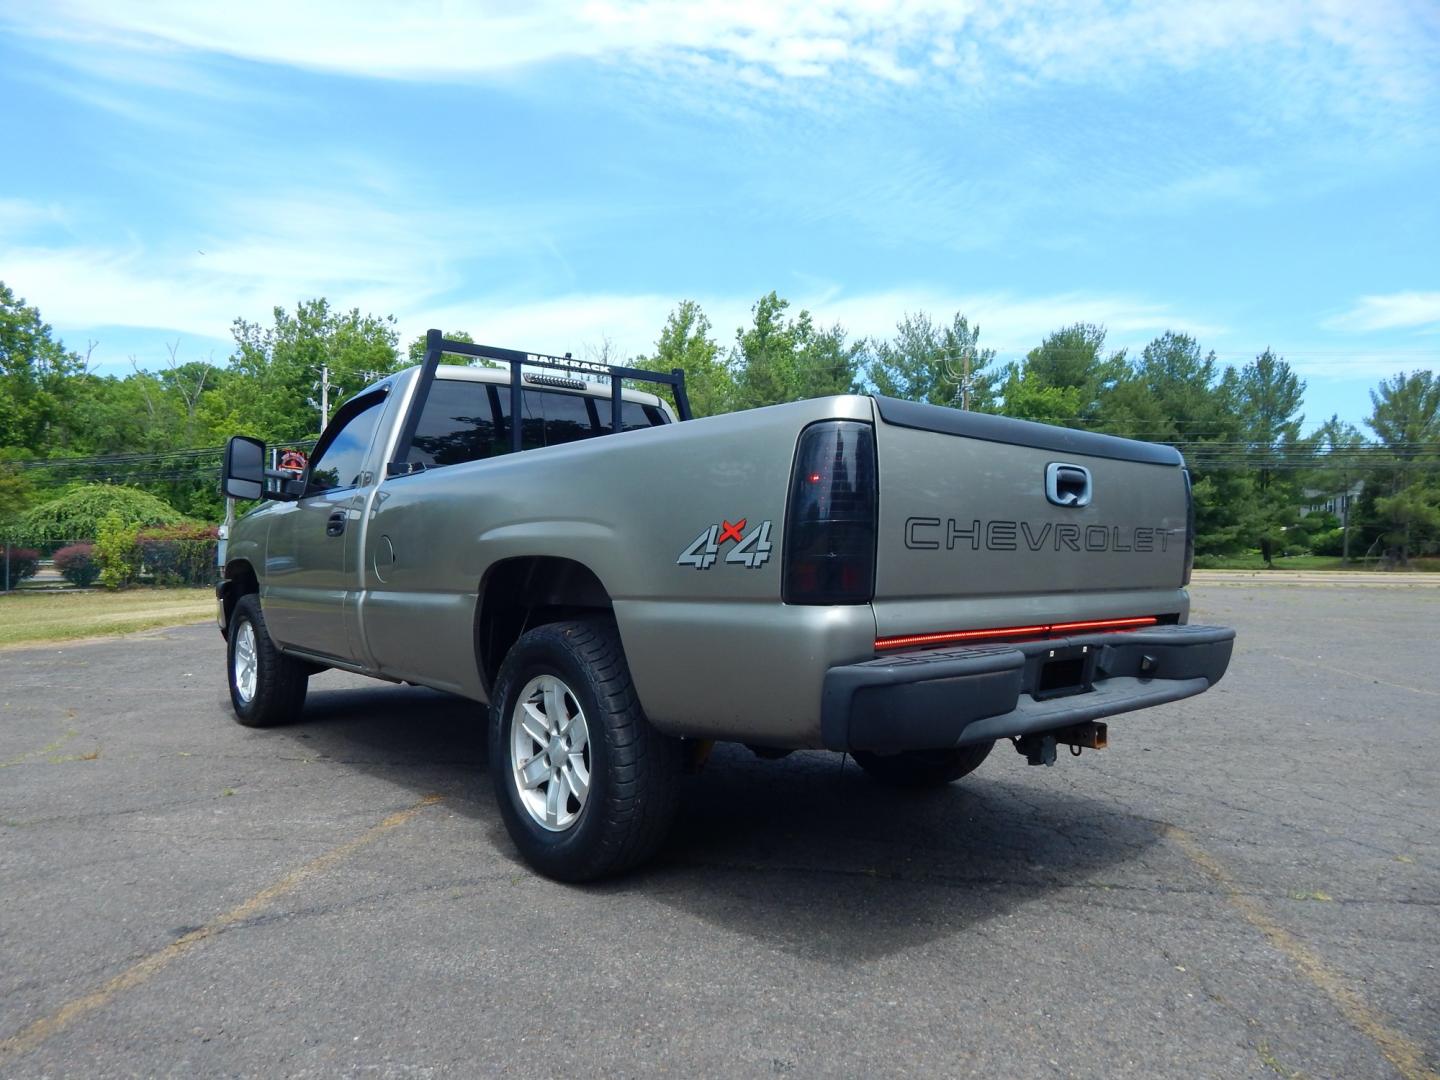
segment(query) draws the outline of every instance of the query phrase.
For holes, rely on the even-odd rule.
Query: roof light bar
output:
[[[1022,637],[1037,638],[1052,634],[1086,631],[1137,629],[1144,626],[1158,625],[1158,617],[1148,616],[997,628],[941,632],[877,638],[874,645],[877,650],[968,641],[1002,639]]]

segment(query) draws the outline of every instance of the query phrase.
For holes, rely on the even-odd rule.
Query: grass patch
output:
[[[0,595],[0,646],[126,633],[144,629],[205,621],[214,617],[215,599],[213,590],[208,588],[175,588],[171,589],[136,589],[117,592],[89,591],[63,592],[23,592]]]
[[[1356,561],[1345,563],[1339,556],[1307,556],[1275,557],[1273,569],[1279,570],[1330,571],[1375,571],[1383,569],[1375,559],[1367,563]],[[1267,570],[1262,556],[1257,551],[1234,555],[1200,555],[1195,558],[1195,569],[1222,570]],[[1412,558],[1409,570],[1424,572],[1440,572],[1440,558]]]

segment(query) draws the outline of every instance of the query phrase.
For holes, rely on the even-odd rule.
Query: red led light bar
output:
[[[1039,638],[1050,634],[1079,631],[1132,629],[1158,624],[1158,618],[1151,616],[1073,622],[1014,627],[942,632],[879,638],[875,642],[875,649],[884,649],[979,640],[1024,637]]]

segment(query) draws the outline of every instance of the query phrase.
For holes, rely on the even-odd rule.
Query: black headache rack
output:
[[[665,373],[578,360],[569,355],[561,357],[482,345],[444,338],[440,331],[431,328],[426,334],[426,351],[397,446],[397,452],[407,454],[417,431],[421,415],[443,356],[447,353],[475,357],[508,364],[510,368],[511,451],[521,451],[524,367],[543,368],[586,375],[610,382],[611,434],[622,431],[622,402],[623,380],[627,379],[671,386],[680,421],[692,419],[682,369]],[[539,385],[570,386],[570,382],[559,376],[532,375],[530,380]],[[388,463],[387,470],[391,476],[413,471],[411,464],[402,460]]]

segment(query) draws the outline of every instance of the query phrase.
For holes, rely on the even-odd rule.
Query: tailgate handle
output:
[[[1056,462],[1047,465],[1045,477],[1046,498],[1053,504],[1064,507],[1080,508],[1089,505],[1092,497],[1092,479],[1088,468],[1076,465]]]

